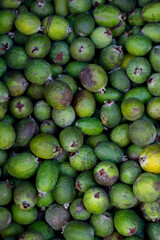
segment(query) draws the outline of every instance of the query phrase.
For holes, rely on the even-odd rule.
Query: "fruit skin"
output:
[[[90,36],[90,37],[96,48],[101,49],[108,46],[112,41],[112,33],[110,29],[108,28],[102,27],[98,27],[94,29]]]
[[[148,224],[146,230],[147,228],[147,235],[149,239],[150,240],[159,240],[159,235],[160,227],[160,223],[158,222],[154,222],[156,223],[150,223]]]
[[[84,204],[85,208],[91,213],[94,214],[100,214],[104,212],[109,206],[109,199],[107,193],[101,188],[97,187],[93,187],[89,189],[85,192],[83,199]]]
[[[131,185],[133,185],[135,181],[138,177],[141,174],[142,170],[138,162],[131,160],[129,160],[125,162],[120,165],[120,167],[119,178],[121,182]]]
[[[14,9],[18,8],[21,4],[21,1],[15,0],[9,1],[11,0],[7,1],[9,0],[2,0],[0,4],[0,7],[3,8],[9,8]]]
[[[41,122],[50,118],[51,116],[51,108],[47,102],[43,100],[40,100],[36,102],[34,106],[33,112],[37,120]]]
[[[57,0],[54,0],[54,4],[55,12],[56,14],[62,16],[62,17],[66,17],[68,14],[69,10],[68,7],[69,9],[68,5],[68,1],[66,0],[59,0],[61,1]]]
[[[147,82],[147,86],[150,93],[154,96],[160,96],[160,91],[158,85],[159,87],[160,81],[160,75],[159,73],[155,73],[151,75]]]
[[[10,225],[12,218],[11,214],[7,208],[1,207],[0,208],[0,230],[2,230],[6,228]]]
[[[16,15],[13,10],[9,9],[4,9],[0,11],[0,19],[1,25],[0,30],[0,34],[6,34],[10,31],[11,31],[14,25],[15,19],[16,19]]]
[[[54,12],[53,4],[52,3],[47,1],[43,1],[43,2],[42,4],[41,0],[37,0],[35,3],[34,0],[30,7],[30,11],[34,13],[39,17],[42,18],[53,14]]]
[[[78,171],[84,171],[92,169],[96,164],[97,160],[96,155],[94,153],[92,148],[86,145],[84,145],[76,152],[74,152],[69,155],[69,158],[71,166]]]
[[[75,220],[81,220],[83,221],[89,219],[91,217],[91,213],[88,212],[85,207],[83,203],[83,199],[82,198],[78,198],[72,202],[70,206],[69,210],[72,216]]]
[[[133,192],[135,196],[139,201],[144,203],[148,202],[152,202],[158,199],[159,198],[160,190],[160,176],[156,174],[150,173],[145,172],[145,173],[140,174],[138,178],[136,180],[133,185]]]
[[[141,10],[143,9],[139,8],[135,8],[132,12],[128,14],[128,21],[131,26],[142,26],[146,23],[145,22],[141,16]]]
[[[33,110],[33,106],[32,102],[28,97],[24,96],[18,96],[14,98],[13,98],[10,104],[10,111],[13,117],[20,119],[28,117],[32,112]]]
[[[159,211],[160,205],[160,198],[159,200],[149,203],[142,203],[140,207],[141,207],[141,211],[143,212],[143,215],[146,220],[156,222],[154,221],[159,221],[160,219],[160,209]]]
[[[158,2],[151,2],[153,3],[149,3],[147,4],[143,7],[141,15],[144,20],[148,22],[156,22],[160,21],[159,11],[160,9],[160,3]]]
[[[113,233],[114,227],[112,215],[108,212],[105,212],[101,214],[92,215],[91,219],[91,223],[94,228],[95,232],[96,235],[100,237],[106,237]]]
[[[160,63],[159,59],[160,51],[160,45],[156,45],[158,46],[154,46],[151,51],[149,55],[149,58],[151,65],[155,72],[160,72]]]
[[[69,48],[68,44],[64,41],[60,41],[58,42],[53,42],[51,46],[51,48],[49,54],[50,61],[57,65],[62,65],[60,66],[67,64],[69,62],[70,58]]]
[[[19,239],[22,240],[44,240],[43,236],[39,233],[37,232],[32,231],[28,231],[26,232],[25,232],[21,235],[20,235]]]
[[[101,133],[102,133],[103,129],[103,126],[100,120],[96,118],[92,117],[85,118],[79,119],[76,123],[76,127],[81,130],[82,133],[86,135],[97,135]]]
[[[6,85],[2,82],[0,82],[0,103],[2,103],[8,101],[9,97],[9,93]]]
[[[160,156],[159,158],[160,154],[160,148],[159,144],[153,144],[151,145],[150,145],[143,149],[140,155],[140,164],[143,170],[147,172],[150,172],[159,174],[160,172]]]
[[[82,13],[78,15],[77,15],[74,22],[74,27],[75,33],[79,35],[80,36],[87,36],[91,34],[95,27],[95,23],[94,19],[90,14],[86,13]]]
[[[91,7],[91,0],[78,0],[74,1],[70,0],[68,2],[69,11],[73,14],[76,14],[89,11]]]
[[[21,179],[25,179],[29,178],[35,174],[39,166],[39,164],[36,157],[32,154],[29,152],[24,152],[22,153],[18,153],[12,156],[8,159],[7,166],[7,170],[10,175],[16,178]]]
[[[90,171],[85,171],[79,174],[77,178],[76,179],[75,184],[75,188],[79,191],[83,193],[85,192],[89,189],[93,187],[96,187],[97,185],[97,184],[93,176],[93,174],[92,170],[88,170]]]
[[[36,177],[36,186],[37,190],[39,193],[39,195],[43,195],[42,196],[46,194],[46,192],[49,192],[53,190],[57,182],[59,174],[59,169],[58,165],[55,161],[51,160],[46,160],[42,162],[38,170]]]
[[[123,102],[121,104],[121,111],[125,119],[129,120],[130,121],[134,121],[140,118],[143,114],[144,110],[144,106],[142,102],[138,99],[134,98],[130,98],[123,100]]]
[[[121,124],[114,128],[111,132],[110,137],[111,141],[112,141],[117,144],[121,147],[125,147],[130,143],[129,132],[129,124],[125,123],[127,124]]]
[[[85,144],[93,148],[100,142],[102,141],[106,141],[107,143],[108,139],[108,136],[107,138],[106,134],[102,133],[94,136],[86,136],[85,139]]]
[[[32,99],[35,100],[39,100],[43,98],[44,98],[44,86],[39,85],[35,85],[33,84],[29,86],[27,90],[27,96]]]
[[[0,48],[1,46],[0,51],[0,56],[4,56],[7,50],[9,50],[13,45],[13,40],[6,34],[2,34],[0,37]]]
[[[120,209],[126,209],[134,207],[138,202],[138,201],[135,197],[132,191],[132,188],[126,184],[122,183],[115,183],[111,188],[109,192],[109,196],[112,207],[113,206]]]
[[[73,77],[78,78],[81,70],[87,66],[88,64],[88,63],[77,61],[73,61],[69,62],[66,66],[65,70],[67,74]]]
[[[136,212],[130,209],[126,209],[128,210],[120,210],[115,214],[114,219],[114,224],[117,231],[124,236],[131,236],[135,234],[138,230],[140,224],[138,214],[137,216]],[[123,220],[123,224],[121,224],[122,222]]]
[[[109,82],[111,83],[112,87],[122,92],[128,92],[129,88],[130,90],[131,85],[130,81],[126,74],[124,70],[120,69],[116,70],[110,73],[109,76]]]
[[[15,131],[11,124],[0,122],[0,133],[1,131],[0,138],[0,148],[1,150],[5,150],[11,148],[13,145],[15,141],[16,137]]]
[[[41,207],[39,208],[48,207],[53,203],[54,199],[52,195],[52,192],[48,192],[42,197],[43,196],[38,196],[36,206]]]
[[[4,181],[0,181],[0,205],[3,206],[9,204],[12,199],[12,189],[10,185],[9,181],[6,180],[6,182]]]
[[[160,24],[158,23],[149,23],[147,24],[143,27],[141,31],[143,34],[144,35],[151,39],[151,41],[156,43],[160,43]]]
[[[31,141],[29,145],[31,152],[37,156],[38,157],[45,159],[51,159],[58,155],[58,154],[60,150],[60,146],[58,141],[57,138],[49,134],[45,134],[41,133],[41,134],[36,135]]]
[[[121,235],[117,232],[113,232],[110,236],[104,238],[104,240],[123,240],[123,236]]]
[[[147,107],[147,112],[150,117],[154,119],[159,120],[160,118],[160,97],[155,97],[153,98],[148,102]]]
[[[3,150],[0,150],[0,167],[4,165],[7,161],[8,157],[8,155],[7,151]]]
[[[93,175],[96,181],[99,185],[106,186],[111,186],[118,180],[119,174],[118,168],[117,168],[115,164],[109,161],[104,161],[99,163],[95,166],[95,167],[93,171]]]
[[[0,73],[0,77],[2,77],[5,73],[7,71],[7,67],[6,63],[2,57],[0,57],[0,68],[1,66]]]
[[[126,92],[123,96],[123,100],[125,100],[129,98],[136,98],[138,99],[144,104],[148,103],[149,101],[152,97],[152,96],[149,91],[147,87],[143,86],[138,86],[140,87],[135,87]]]
[[[109,28],[114,27],[119,24],[121,18],[120,11],[118,8],[112,5],[106,4],[107,5],[98,6],[98,7],[94,9],[93,14],[94,17],[97,24],[104,27],[108,27]]]
[[[62,75],[57,75],[59,76],[55,79],[58,80],[59,80],[65,83],[71,88],[73,95],[77,92],[78,89],[77,82],[74,78],[69,75],[65,74],[60,74]]]
[[[20,225],[17,223],[13,221],[12,221],[8,227],[0,231],[0,234],[3,239],[4,239],[8,238],[7,239],[11,236],[15,237],[19,237],[24,231],[24,228]]]

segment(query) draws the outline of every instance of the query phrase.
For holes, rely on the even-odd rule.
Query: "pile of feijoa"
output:
[[[160,103],[160,1],[146,0],[0,0],[0,239],[9,240],[160,240]]]

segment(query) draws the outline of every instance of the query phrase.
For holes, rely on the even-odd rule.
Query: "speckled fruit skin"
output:
[[[10,225],[12,218],[11,214],[7,208],[1,207],[0,208],[0,230],[2,230],[6,228]]]
[[[152,222],[159,221],[160,219],[160,213],[159,209],[160,205],[160,199],[159,199],[155,201],[150,203],[142,203],[141,206],[141,210],[143,213],[144,218],[149,221],[154,221]]]
[[[22,235],[21,234],[19,238],[23,240],[33,240],[31,239],[38,240],[44,240],[43,236],[39,233],[38,232],[30,231],[26,231],[28,232],[24,232]]]
[[[102,122],[98,119],[93,117],[87,117],[89,118],[85,118],[79,119],[76,123],[76,127],[81,130],[82,133],[86,135],[97,135],[103,132],[103,126]]]
[[[0,133],[1,131],[0,138],[0,149],[3,150],[9,149],[14,144],[15,140],[16,137],[14,128],[12,127],[13,126],[7,123],[0,122]]]
[[[130,121],[134,121],[138,119],[142,116],[144,111],[144,107],[143,103],[139,100],[135,98],[129,98],[125,100],[124,100],[121,105],[121,111],[125,119],[129,120]]]
[[[160,2],[154,2],[156,3],[152,2],[154,3],[149,3],[144,6],[142,10],[142,13],[141,14],[143,19],[148,22],[156,22],[160,21],[159,10],[160,12]]]

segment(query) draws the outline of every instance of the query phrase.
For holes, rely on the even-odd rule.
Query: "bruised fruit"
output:
[[[70,206],[69,210],[72,216],[75,220],[83,220],[81,221],[89,219],[91,217],[91,213],[87,211],[84,205],[83,200],[82,198],[78,198],[72,202]]]
[[[26,231],[28,232],[25,232],[21,235],[19,236],[19,240],[31,240],[29,239],[36,240],[44,240],[43,236],[39,233],[38,232],[30,231]]]
[[[139,100],[135,98],[129,98],[125,100],[124,100],[121,105],[121,110],[124,117],[126,119],[130,121],[134,121],[142,117],[144,111],[144,107],[143,103]]]
[[[143,203],[141,205],[141,210],[143,213],[144,218],[149,221],[154,221],[152,222],[159,221],[160,219],[160,199],[153,202],[145,203]]]
[[[78,191],[82,192],[82,193],[87,191],[89,188],[96,187],[97,185],[97,184],[93,176],[92,170],[88,170],[90,171],[85,171],[79,174],[77,178],[76,179],[75,183],[75,187]]]

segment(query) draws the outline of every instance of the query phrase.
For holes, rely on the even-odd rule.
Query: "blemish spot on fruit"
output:
[[[112,33],[109,28],[106,28],[106,32],[105,30],[104,34],[111,35],[112,35]]]
[[[8,43],[4,44],[2,42],[1,46],[2,46],[0,49],[1,50],[3,51],[7,51],[8,49]]]
[[[153,185],[155,190],[158,191],[160,191],[160,182],[155,182]]]
[[[23,200],[22,206],[23,204],[24,209],[28,209],[30,206],[30,204],[28,202],[24,201]]]
[[[134,75],[138,74],[142,72],[142,68],[135,68],[134,74],[136,74]]]
[[[32,51],[32,53],[37,53],[38,51],[38,47],[34,47]]]
[[[83,52],[85,48],[82,46],[80,46],[79,49],[79,53],[82,53]]]
[[[79,145],[75,143],[75,142],[74,140],[70,146],[70,147],[74,147],[73,148],[78,146]]]
[[[53,60],[55,63],[60,62],[64,61],[63,60],[63,51],[62,51],[58,54],[56,54],[56,56]]]
[[[137,228],[135,227],[130,229],[129,228],[129,233],[130,231],[129,236],[133,235],[137,232]]]
[[[80,73],[80,77],[82,84],[83,84],[88,87],[89,87],[89,88],[94,86],[95,84],[96,86],[96,81],[93,80],[92,72],[88,66],[84,68]]]
[[[95,1],[95,5],[94,6],[95,8],[99,6],[100,5],[98,1]]]
[[[98,192],[94,194],[94,198],[99,199],[100,197],[100,193]]]
[[[18,107],[19,112],[21,112],[23,107],[24,107],[24,104],[23,104],[19,101],[16,106],[17,109]]]
[[[80,191],[81,189],[81,185],[79,181],[77,181],[75,187],[77,189]]]

